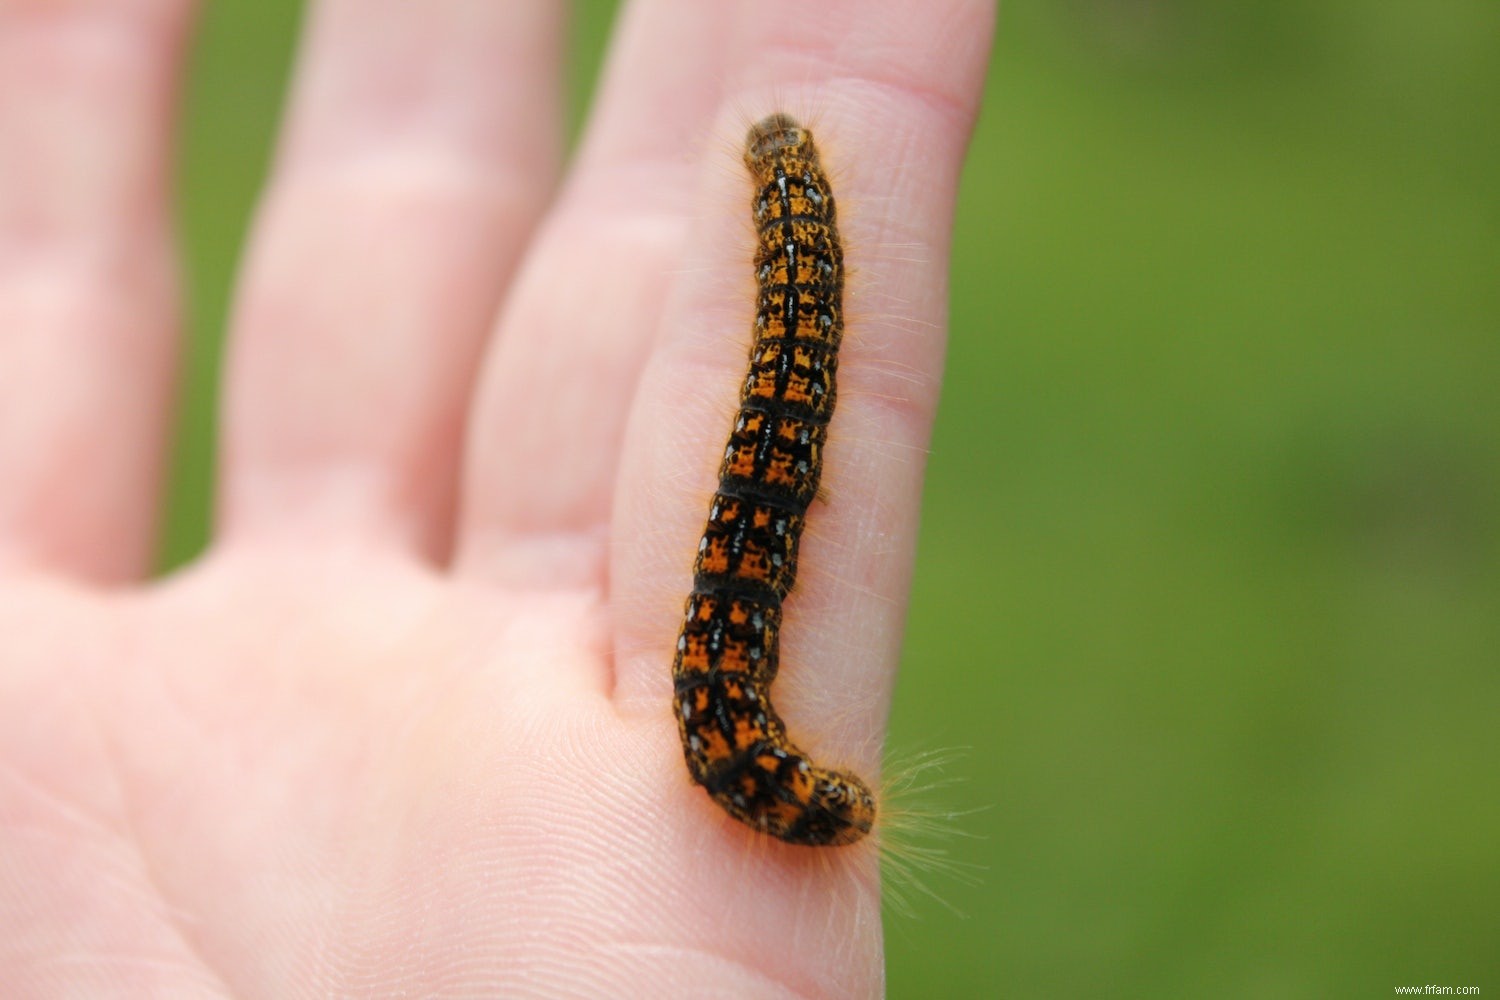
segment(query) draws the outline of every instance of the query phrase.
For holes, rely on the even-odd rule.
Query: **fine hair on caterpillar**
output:
[[[889,915],[912,921],[937,907],[959,917],[964,915],[946,896],[942,889],[979,884],[983,868],[963,859],[955,848],[977,836],[963,829],[967,817],[989,806],[955,808],[949,800],[953,788],[964,781],[950,770],[965,754],[963,747],[914,751],[898,749],[885,754],[878,781],[876,822],[866,839],[878,850],[880,898]],[[722,834],[740,837],[739,849],[752,865],[774,860],[780,867],[792,862],[799,870],[831,878],[853,877],[861,881],[869,877],[865,855],[833,851],[807,851],[790,858],[778,852],[776,842],[724,816]],[[821,720],[837,735],[855,724],[861,705],[839,714],[849,721]]]
[[[810,504],[817,496],[837,393],[836,375],[843,332],[843,254],[833,193],[811,133],[789,116],[778,112],[752,125],[745,139],[744,162],[754,183],[750,209],[757,235],[754,263],[757,293],[750,361],[694,567],[694,577],[673,662],[674,708],[689,773],[731,817],[786,842],[809,847],[851,845],[868,834],[875,821],[875,796],[858,776],[814,763],[792,739],[771,700],[771,687],[779,669],[783,605],[796,580],[799,545]]]
[[[954,913],[960,912],[932,886],[934,878],[971,885],[978,883],[979,867],[954,856],[949,847],[956,841],[975,836],[962,828],[962,819],[988,807],[956,809],[943,801],[944,793],[962,781],[947,772],[966,752],[960,748],[944,748],[912,752],[888,752],[883,768],[880,796],[881,816],[878,826],[883,896],[890,910],[907,918],[917,916],[916,899],[925,898]]]

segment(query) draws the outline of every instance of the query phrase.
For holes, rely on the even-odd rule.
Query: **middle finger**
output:
[[[225,398],[220,528],[231,539],[282,534],[315,541],[372,541],[439,556],[446,547],[464,412],[475,362],[501,291],[552,183],[560,142],[557,76],[562,30],[560,5],[547,1],[494,3],[489,0],[322,0],[311,11],[279,155],[259,215],[233,320]]]
[[[638,0],[624,10],[578,161],[500,320],[500,334],[488,358],[474,406],[459,534],[458,569],[502,584],[558,586],[602,583],[616,464],[625,419],[695,207],[682,194],[692,189],[694,156],[717,105],[734,4],[691,0]]]

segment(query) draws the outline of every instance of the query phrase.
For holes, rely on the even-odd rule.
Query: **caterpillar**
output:
[[[758,290],[750,364],[694,566],[694,579],[673,663],[674,707],[689,773],[730,816],[788,843],[811,846],[849,845],[871,831],[876,805],[868,787],[854,775],[817,766],[792,742],[769,697],[778,669],[782,603],[794,586],[799,542],[809,504],[817,496],[828,426],[835,405],[837,356],[842,336],[843,251],[836,224],[834,200],[810,131],[779,112],[750,127],[743,159],[757,186],[751,206],[758,238],[754,262]]]

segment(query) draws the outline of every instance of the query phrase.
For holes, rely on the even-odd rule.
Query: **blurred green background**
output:
[[[897,758],[925,749],[963,748],[931,799],[959,813],[948,849],[967,874],[923,877],[941,904],[908,887],[915,913],[887,919],[893,997],[1378,997],[1408,983],[1500,990],[1500,154],[1500,4],[1493,0],[1070,0],[1014,0],[1003,7],[985,110],[966,175],[955,244],[950,374],[932,458],[921,554],[892,743]],[[182,164],[193,334],[164,561],[175,566],[200,549],[206,536],[215,371],[235,256],[267,158],[299,16],[293,0],[207,4],[194,61]],[[582,117],[614,5],[582,3],[575,28],[574,118]]]

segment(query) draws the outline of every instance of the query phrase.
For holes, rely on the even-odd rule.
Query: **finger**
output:
[[[0,568],[32,567],[109,583],[139,576],[149,569],[165,443],[177,326],[177,286],[168,205],[171,118],[190,4],[173,0],[0,0],[0,400]]]
[[[871,771],[878,765],[878,747],[898,653],[914,548],[922,474],[937,394],[945,336],[947,248],[960,165],[975,114],[988,50],[991,9],[982,3],[910,5],[894,1],[878,5],[846,4],[813,24],[790,2],[748,4],[729,108],[720,117],[725,131],[741,116],[794,110],[811,125],[837,204],[846,265],[843,345],[837,361],[837,405],[823,450],[823,496],[807,511],[795,589],[783,605],[777,698],[793,737],[816,754],[822,749]],[[643,375],[621,472],[610,596],[617,619],[616,697],[625,708],[658,714],[670,700],[669,667],[697,548],[745,377],[754,298],[750,280],[750,177],[710,163],[701,173],[712,212],[694,232],[688,253],[706,267],[685,277],[666,309],[662,346]],[[806,29],[791,41],[780,26],[796,21]]]
[[[719,96],[714,74],[730,28],[729,6],[686,0],[639,0],[626,10],[578,161],[504,310],[473,410],[465,479],[459,569],[515,585],[602,583],[608,519],[624,417],[657,325],[669,280],[680,267],[679,257],[693,205],[681,195],[692,186],[692,159],[684,150],[701,141]]]
[[[274,536],[393,544],[438,557],[448,542],[462,423],[476,359],[502,289],[551,187],[560,144],[557,75],[562,29],[559,5],[545,2],[490,3],[484,0],[322,0],[311,13],[280,154],[261,207],[233,323],[226,391],[221,529],[229,538]]]

